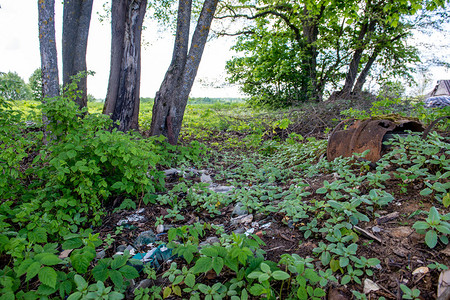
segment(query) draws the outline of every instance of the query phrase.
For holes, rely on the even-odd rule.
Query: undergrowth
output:
[[[253,118],[243,105],[202,107],[198,115],[188,115],[183,133],[185,147],[170,146],[160,138],[144,138],[136,133],[122,133],[113,129],[110,119],[99,114],[80,112],[69,95],[74,95],[73,90],[64,97],[48,100],[40,109],[49,121],[44,133],[38,119],[33,126],[24,122],[25,115],[0,98],[0,128],[2,139],[0,146],[0,262],[0,291],[3,299],[161,299],[165,298],[206,299],[323,299],[332,285],[349,286],[355,299],[367,299],[362,290],[362,281],[367,278],[376,278],[385,265],[379,258],[366,255],[360,229],[365,224],[379,217],[381,211],[398,202],[399,195],[419,186],[418,194],[429,203],[427,209],[410,216],[410,226],[423,236],[423,243],[431,250],[447,246],[450,232],[448,208],[450,204],[450,146],[445,138],[434,131],[425,141],[416,135],[398,136],[389,142],[392,149],[374,166],[364,159],[365,153],[328,162],[325,156],[327,143],[324,138],[303,136],[295,131],[295,114],[284,112],[268,118]],[[168,233],[166,245],[175,256],[160,268],[144,265],[127,251],[109,258],[96,258],[99,252],[110,247],[113,238],[101,240],[97,228],[113,208],[156,206],[162,206],[168,213],[157,222],[161,224],[176,224]],[[186,224],[184,214],[189,211],[205,214],[211,219],[223,215],[223,208],[238,204],[249,213],[276,216],[286,225],[303,235],[302,244],[311,241],[316,245],[310,254],[304,257],[294,253],[286,253],[275,259],[268,259],[261,236],[249,232],[242,234],[228,231],[225,227],[209,221]],[[229,193],[217,193],[208,189],[207,184],[193,182],[183,177],[169,190],[165,190],[164,167],[203,167],[215,171],[214,180],[234,188]],[[348,110],[345,115],[362,118],[391,112],[389,102],[375,103],[371,112]],[[399,286],[405,296],[417,297],[429,292],[419,290],[411,282]],[[142,289],[130,289],[131,281],[148,278],[152,284]],[[445,261],[436,259],[423,262],[437,269],[446,269]],[[431,114],[415,109],[415,115],[428,122]],[[219,237],[214,243],[201,243],[210,235]],[[432,111],[436,117],[446,111]],[[208,142],[208,148],[196,140]],[[388,190],[388,184],[397,186]]]

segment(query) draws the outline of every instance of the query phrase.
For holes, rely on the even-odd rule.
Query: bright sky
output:
[[[29,77],[36,68],[40,67],[40,61],[38,37],[38,23],[37,0],[0,0],[0,71],[5,72],[12,71],[16,72],[27,81]],[[232,87],[225,85],[225,62],[232,57],[233,53],[229,50],[233,42],[220,38],[207,43],[194,86],[191,93],[191,97],[242,97],[236,86]],[[160,33],[155,25],[147,22],[147,28],[143,34],[141,92],[141,97],[154,97],[163,79],[172,57],[173,37],[170,33]],[[105,98],[109,75],[111,31],[109,22],[99,23],[98,13],[103,11],[102,5],[104,1],[95,0],[91,22],[87,55],[87,62],[88,70],[96,71],[95,77],[88,77],[88,92],[101,100]],[[433,40],[436,49],[430,50],[439,54],[450,63],[450,50],[448,46],[449,36],[440,34],[436,36],[424,38]],[[56,29],[58,57],[61,61],[62,5],[61,0],[56,0]],[[450,79],[450,71],[443,68],[433,68],[431,73],[432,81],[431,86],[434,86],[439,79]],[[62,72],[62,64],[59,60],[59,71]]]
[[[38,13],[36,0],[0,0],[0,71],[4,72],[13,71],[18,73],[26,82],[35,69],[40,67],[40,60],[38,34]],[[190,97],[239,97],[238,87],[223,87],[225,75],[225,63],[233,54],[229,51],[231,40],[216,39],[207,43],[194,85]],[[163,79],[172,57],[173,37],[170,33],[159,33],[156,26],[147,22],[147,28],[143,33],[142,64],[141,87],[141,97],[154,97]],[[97,12],[103,12],[102,1],[95,0],[92,14],[88,44],[87,57],[88,70],[95,71],[95,75],[88,78],[88,92],[97,98],[104,99],[106,93],[109,75],[110,59],[111,28],[109,22],[100,23]],[[62,11],[62,1],[56,0],[56,7],[55,11],[57,46],[60,75],[62,70],[61,57]],[[211,87],[211,83],[222,87]]]

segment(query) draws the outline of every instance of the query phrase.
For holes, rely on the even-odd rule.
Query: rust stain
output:
[[[407,119],[392,120],[380,119],[354,120],[350,119],[342,122],[336,126],[331,135],[328,142],[327,153],[327,159],[331,161],[340,156],[347,157],[351,157],[355,153],[361,153],[367,150],[371,150],[364,158],[370,161],[375,162],[381,158],[381,154],[383,137],[388,133],[399,133],[408,130],[422,132],[424,129],[422,124],[415,120]],[[348,129],[341,129],[345,124],[349,124]]]

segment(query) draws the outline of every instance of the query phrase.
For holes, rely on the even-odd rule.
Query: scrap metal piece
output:
[[[387,133],[403,133],[407,130],[422,132],[424,129],[421,123],[415,120],[405,119],[396,120],[378,119],[374,119],[358,120],[350,119],[343,121],[336,126],[331,135],[328,142],[327,157],[329,161],[333,160],[339,156],[350,157],[355,153],[361,153],[367,150],[370,150],[364,159],[374,162],[378,161],[381,157],[382,144],[383,138]],[[341,129],[346,123],[351,123],[347,129]]]

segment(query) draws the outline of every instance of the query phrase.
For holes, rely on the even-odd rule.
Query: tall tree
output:
[[[71,83],[71,77],[81,72],[87,72],[86,61],[86,55],[90,23],[92,11],[93,0],[64,0],[63,17],[62,55],[63,73],[63,85],[65,86]],[[79,107],[82,108],[87,106],[87,77],[82,77],[78,83],[78,89],[81,93],[75,98],[75,100]]]
[[[48,98],[58,97],[60,92],[59,85],[59,80],[57,60],[57,54],[55,34],[55,23],[54,14],[55,0],[38,0],[39,36],[40,53],[41,59],[42,81],[42,93],[43,99]]]
[[[177,19],[177,27],[172,60],[159,90],[156,94],[153,109],[152,120],[150,132],[151,135],[162,135],[166,136],[171,144],[176,144],[180,133],[183,118],[188,99],[202,56],[216,8],[219,0],[205,0],[203,4],[189,48],[189,33],[192,10],[192,0],[179,0]]]
[[[411,63],[418,62],[417,51],[406,41],[412,30],[418,26],[416,19],[420,19],[439,6],[443,7],[449,1],[413,0],[406,2],[398,0],[360,0],[356,1],[342,0],[324,1],[300,0],[276,0],[241,1],[236,5],[236,1],[228,0],[218,14],[218,18],[246,19],[246,27],[234,33],[226,32],[222,34],[240,35],[234,49],[244,52],[245,56],[235,58],[227,63],[232,82],[242,84],[244,92],[250,94],[252,103],[275,106],[287,106],[294,105],[300,101],[318,101],[331,89],[342,88],[336,95],[339,96],[361,91],[368,76],[376,74],[373,70],[383,69],[384,74],[397,77],[409,76]],[[448,18],[440,18],[440,26]],[[387,79],[379,76],[377,79]]]
[[[106,101],[103,109],[103,113],[111,116],[112,120],[119,121],[118,129],[122,131],[126,131],[138,128],[140,79],[141,65],[141,41],[142,25],[146,10],[147,0],[113,0],[111,12],[112,30],[110,74],[109,80]]]

